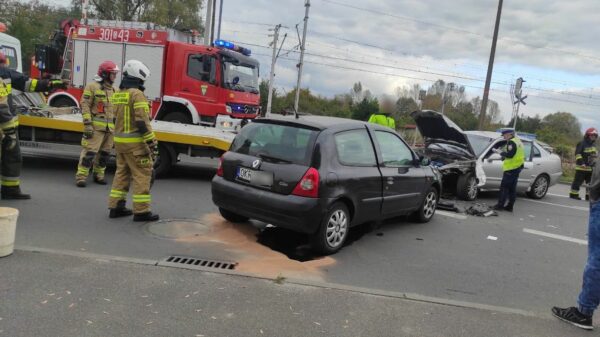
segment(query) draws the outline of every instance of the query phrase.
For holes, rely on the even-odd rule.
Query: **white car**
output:
[[[530,197],[536,199],[542,199],[546,194],[549,187],[557,183],[562,174],[562,167],[560,157],[550,152],[543,146],[536,141],[525,138],[521,138],[525,149],[525,157],[526,161],[523,169],[519,177],[517,188],[518,192],[526,193]],[[502,146],[504,142],[499,132],[473,131],[465,131],[470,144],[477,156],[477,160],[482,166],[486,176],[486,183],[479,187],[480,190],[499,190],[503,174],[502,167],[502,161],[500,155],[494,153],[492,149]]]
[[[454,192],[460,199],[471,201],[476,199],[479,191],[494,190],[499,190],[502,177],[502,161],[499,155],[494,153],[492,149],[503,146],[504,142],[500,132],[474,131],[464,131],[448,118],[435,111],[429,110],[416,111],[411,114],[424,140],[424,147],[415,150],[420,154],[431,159],[431,165],[437,167],[443,176],[443,191],[448,192]],[[518,192],[525,192],[530,198],[541,199],[546,195],[549,187],[557,183],[562,173],[561,158],[550,152],[547,145],[539,143],[533,139],[522,137],[525,148],[526,162],[519,178],[518,187]]]

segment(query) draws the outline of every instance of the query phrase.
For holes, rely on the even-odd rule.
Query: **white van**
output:
[[[0,33],[0,50],[7,56],[8,64],[8,68],[22,72],[23,70],[22,60],[21,53],[21,44],[19,40],[11,36],[4,33]]]

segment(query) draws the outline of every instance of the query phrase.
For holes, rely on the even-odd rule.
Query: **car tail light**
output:
[[[311,167],[307,171],[299,182],[294,189],[292,193],[293,195],[312,198],[317,198],[319,191],[319,173],[316,169]]]
[[[223,157],[222,155],[219,159],[219,161],[217,169],[216,175],[220,177],[223,177]]]

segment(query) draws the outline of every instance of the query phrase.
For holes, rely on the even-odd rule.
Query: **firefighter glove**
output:
[[[68,80],[52,80],[50,83],[51,90],[52,89],[67,89],[68,83],[69,83]]]
[[[152,159],[155,161],[159,154],[158,143],[155,139],[148,142],[147,143],[149,149],[151,154]]]
[[[93,137],[94,129],[92,124],[85,124],[84,127],[83,136],[85,139],[89,139]]]

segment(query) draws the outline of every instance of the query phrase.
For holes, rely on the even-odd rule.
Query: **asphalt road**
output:
[[[202,272],[52,254],[40,254],[18,251],[12,257],[0,260],[0,336],[19,337],[41,336],[46,337],[97,337],[116,336],[139,337],[206,337],[261,336],[284,337],[306,336],[449,337],[505,337],[509,336],[548,337],[575,337],[583,334],[580,330],[555,320],[489,310],[478,310],[385,296],[377,296],[350,291],[283,283],[277,284],[272,281]]]
[[[24,191],[33,194],[33,200],[2,202],[3,206],[17,207],[21,212],[17,233],[17,246],[23,250],[42,250],[74,254],[98,254],[127,259],[160,260],[173,254],[237,262],[239,272],[270,278],[280,276],[303,280],[393,292],[416,294],[444,300],[453,300],[529,311],[546,316],[551,305],[570,305],[574,303],[581,284],[581,274],[586,256],[587,202],[566,199],[568,186],[555,186],[543,201],[533,201],[520,196],[514,213],[502,213],[497,217],[481,218],[441,212],[429,224],[416,224],[398,218],[373,231],[363,227],[353,230],[350,242],[340,253],[328,258],[314,257],[306,250],[306,237],[257,224],[231,225],[219,217],[210,197],[210,180],[214,171],[214,160],[179,166],[168,178],[157,181],[152,191],[154,209],[163,219],[177,221],[154,224],[135,224],[129,219],[109,220],[106,204],[110,187],[91,184],[83,190],[74,186],[75,160],[35,158],[27,157],[22,176]],[[488,192],[479,200],[493,205],[496,195]]]

